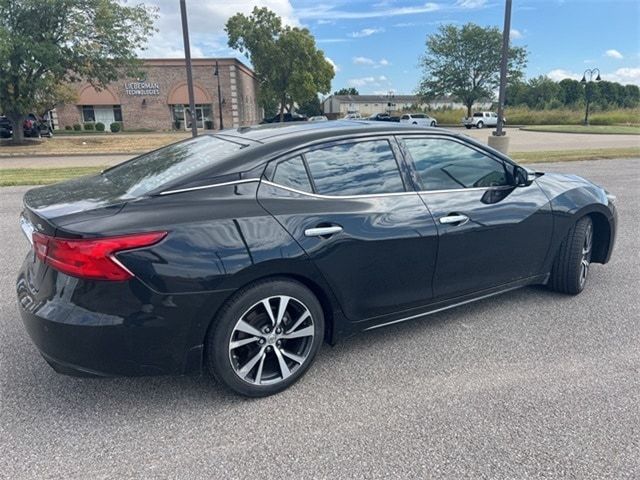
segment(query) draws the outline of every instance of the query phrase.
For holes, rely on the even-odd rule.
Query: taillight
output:
[[[115,257],[116,253],[125,250],[150,246],[158,242],[166,236],[167,232],[153,232],[114,237],[83,239],[67,239],[49,236],[34,231],[33,236],[34,251],[37,257],[57,270],[69,275],[86,279],[120,281],[127,280],[133,277],[132,273],[121,264]]]

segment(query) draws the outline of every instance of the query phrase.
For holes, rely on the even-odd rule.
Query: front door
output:
[[[377,138],[327,144],[271,165],[266,172],[269,180],[262,182],[258,194],[259,201],[289,232],[307,253],[328,282],[348,318],[355,322],[422,306],[432,298],[432,279],[437,247],[437,232],[434,221],[417,193],[406,191],[392,138]]]
[[[552,217],[548,199],[536,183],[526,187],[513,187],[513,166],[463,141],[447,137],[405,137],[403,141],[416,169],[423,188],[420,195],[434,217],[439,233],[438,259],[434,277],[434,295],[439,298],[447,298],[495,287],[540,274],[547,254],[552,232]]]

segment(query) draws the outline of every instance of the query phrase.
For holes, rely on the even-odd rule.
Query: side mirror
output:
[[[516,186],[527,186],[531,185],[536,178],[536,172],[516,165],[514,173],[514,178]]]

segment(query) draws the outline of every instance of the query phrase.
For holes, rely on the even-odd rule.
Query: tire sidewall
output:
[[[209,369],[220,382],[240,394],[253,397],[261,397],[271,395],[286,389],[302,377],[311,366],[323,341],[324,335],[324,318],[321,306],[314,294],[303,285],[295,281],[279,279],[259,282],[241,290],[230,299],[223,309],[210,330],[206,345],[206,358]],[[289,378],[274,385],[257,386],[244,381],[238,377],[233,369],[229,355],[229,342],[235,326],[240,317],[251,307],[265,298],[280,295],[288,295],[303,303],[309,310],[312,316],[314,324],[314,335],[313,342],[306,361]]]

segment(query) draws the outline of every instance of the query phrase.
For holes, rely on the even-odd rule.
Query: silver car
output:
[[[400,118],[400,123],[405,123],[429,127],[437,127],[437,121],[436,119],[425,114],[419,113],[414,114],[403,114]]]

